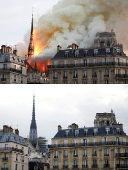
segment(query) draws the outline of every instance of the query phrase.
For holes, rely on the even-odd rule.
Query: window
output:
[[[93,59],[93,64],[95,65],[97,63],[97,59]]]
[[[58,67],[58,61],[54,61],[55,68],[57,65]]]
[[[58,151],[54,151],[54,158],[58,158]]]
[[[65,57],[68,57],[69,55],[69,51],[65,51]]]
[[[7,68],[7,64],[3,64],[3,69],[6,70]]]
[[[104,156],[109,156],[109,152],[108,148],[105,148],[104,151]]]
[[[68,62],[67,60],[64,60],[64,66],[67,66]]]
[[[96,135],[98,131],[97,127],[96,129],[93,130],[93,134]]]
[[[110,53],[110,48],[106,48],[106,52],[107,54]]]
[[[93,81],[93,84],[97,84],[97,81]]]
[[[120,74],[120,69],[117,69],[117,74]]]
[[[105,69],[105,77],[109,77],[109,70],[107,69]]]
[[[89,139],[81,139],[81,144],[82,142],[83,146],[87,146],[89,142]]]
[[[85,137],[86,136],[88,132],[88,129],[85,129],[84,132]]]
[[[75,136],[78,136],[79,134],[79,130],[75,130]]]
[[[69,131],[65,131],[66,138],[67,137],[69,136]]]
[[[78,60],[74,60],[74,65],[77,66]]]
[[[97,73],[96,70],[93,70],[92,75],[92,77],[97,77]]]
[[[77,140],[78,139],[74,139],[74,143],[76,147],[78,142]]]
[[[77,71],[74,71],[74,78],[77,78]]]
[[[92,156],[97,156],[97,154],[96,149],[93,149],[92,152]]]
[[[110,130],[110,128],[107,128],[105,129],[107,134],[109,134]],[[108,126],[109,126],[109,125],[108,124]]]
[[[105,159],[105,167],[108,167],[109,161],[108,163],[108,159]]]
[[[64,78],[67,78],[67,71],[64,71]]]
[[[8,160],[8,158],[7,154],[4,154],[4,160]]]
[[[23,69],[21,66],[21,72],[22,74],[22,69]]]
[[[3,74],[2,75],[1,81],[6,81],[6,76],[7,75]]]
[[[108,137],[104,137],[103,139],[102,137],[102,142],[103,144],[107,144],[108,142]]]
[[[14,75],[14,82],[16,82],[16,75]]]
[[[77,166],[77,160],[74,160],[74,165]]]
[[[97,55],[98,53],[98,49],[94,49],[94,55]]]
[[[94,159],[93,162],[93,167],[97,167],[97,160]]]
[[[83,168],[87,168],[87,160],[83,160]]]
[[[83,72],[83,78],[87,78],[87,71],[85,69]]]
[[[64,157],[68,157],[68,151],[66,150],[64,150]]]
[[[54,72],[54,77],[57,78],[58,78],[58,72]]]
[[[64,146],[67,146],[68,144],[68,140],[64,140]]]
[[[18,161],[18,154],[16,154],[16,161]]]
[[[107,80],[105,80],[105,84],[109,84],[109,81]]]
[[[87,150],[83,150],[83,157],[86,157],[87,155]]]
[[[83,84],[87,84],[87,81],[83,81]]]
[[[79,55],[79,50],[75,51],[75,57],[78,57]]]
[[[120,148],[117,148],[117,152],[119,155],[120,151]]]
[[[55,140],[55,145],[58,146],[58,140]]]
[[[85,50],[84,53],[84,57],[88,55],[88,50]]]
[[[22,162],[24,162],[24,156],[22,156]]]
[[[14,65],[14,69],[16,69],[16,65]]]
[[[58,161],[54,161],[54,168],[57,168],[58,166]]]
[[[78,150],[74,150],[74,157],[77,157],[78,156],[77,151]]]
[[[66,159],[64,162],[64,166],[68,166],[68,163]]]
[[[8,144],[5,144],[5,150],[8,149]]]
[[[24,165],[22,165],[22,170],[24,170]]]
[[[7,166],[7,163],[4,163],[4,167],[6,170]]]
[[[18,168],[17,163],[15,166],[15,170],[17,170],[17,166]]]

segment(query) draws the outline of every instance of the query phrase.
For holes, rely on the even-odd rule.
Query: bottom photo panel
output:
[[[95,169],[100,170],[106,169],[110,170],[124,170],[128,169],[128,89],[128,85],[67,85],[69,86],[61,85],[5,85],[1,85],[0,88],[0,161],[0,169],[3,170],[66,170],[78,170],[87,169],[91,170]]]

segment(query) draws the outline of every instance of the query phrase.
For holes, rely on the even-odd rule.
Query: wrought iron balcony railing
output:
[[[5,157],[1,160],[5,161],[8,161],[8,157]]]
[[[14,72],[22,74],[22,70],[20,70],[13,68],[2,68],[1,67],[0,72]]]
[[[82,169],[84,169],[88,168],[88,167],[87,163],[86,165],[82,165]]]
[[[93,164],[92,167],[93,168],[98,168],[98,165],[97,164]]]
[[[54,158],[58,158],[58,156],[54,156]]]
[[[92,157],[97,156],[97,155],[98,154],[94,153],[93,152]]]
[[[68,169],[68,165],[63,165],[63,169]]]
[[[6,81],[8,79],[4,78],[1,78],[1,81]]]
[[[73,165],[73,169],[78,169],[78,165]]]
[[[109,156],[109,154],[104,154],[104,156]]]
[[[1,170],[10,170],[7,168],[1,168]]]
[[[58,169],[58,166],[53,166],[53,169]]]
[[[110,168],[110,164],[104,164],[104,168]]]
[[[118,164],[117,163],[116,168],[125,168],[126,169],[127,168],[128,170],[128,165],[122,164]]]
[[[2,147],[1,149],[0,147],[0,151],[13,151],[22,153],[24,152],[20,149],[12,147]]]
[[[63,64],[53,65],[49,65],[48,68],[67,68],[82,67],[96,67],[99,66],[97,67],[102,66],[108,66],[106,67],[112,66],[116,67],[117,66],[128,66],[128,63],[118,62],[106,62],[108,63],[102,62],[99,62],[95,63],[88,63],[74,64],[69,64],[65,65]]]
[[[63,158],[68,158],[68,155],[64,155]]]
[[[64,147],[77,147],[82,146],[80,147],[85,146],[108,146],[112,145],[123,146],[128,146],[128,142],[119,142],[111,141],[109,142],[96,142],[82,143],[78,143],[76,146],[74,143],[70,143],[65,145],[66,144],[62,144],[54,145],[56,144],[50,145],[49,144],[49,148],[53,148]]]
[[[116,157],[127,157],[128,159],[128,153],[118,153],[117,152]]]
[[[116,78],[125,78],[123,79],[128,78],[128,74],[116,74],[116,76],[115,74]]]

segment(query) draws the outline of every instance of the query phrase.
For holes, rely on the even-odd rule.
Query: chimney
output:
[[[58,125],[58,133],[61,129],[62,131],[62,129],[61,125]]]
[[[57,51],[58,53],[61,49],[62,51],[62,48],[59,44],[57,47]]]
[[[13,133],[13,129],[10,125],[9,130],[9,132]]]
[[[3,125],[3,133],[7,133],[8,131],[8,126],[7,125]]]
[[[74,123],[72,125],[72,132],[74,129],[78,129],[78,125]]]
[[[3,45],[1,47],[1,52],[2,54],[6,53],[6,47],[7,46]]]
[[[19,137],[19,130],[17,129],[15,129],[15,135],[16,133]]]
[[[12,49],[9,45],[7,48],[6,46],[6,52],[8,53],[12,53]]]
[[[17,57],[18,53],[17,49],[15,49],[14,51],[13,49],[13,55],[14,53]]]
[[[76,48],[76,44],[74,42],[72,45],[72,50],[75,50]]]

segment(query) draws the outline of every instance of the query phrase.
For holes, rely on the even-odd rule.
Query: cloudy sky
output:
[[[59,1],[57,0],[5,0],[0,2],[1,6],[0,4],[0,45],[5,44],[11,45],[15,45],[19,42],[23,42],[22,41],[24,38],[24,36],[31,26],[32,8],[33,6],[34,10],[34,17],[35,21],[43,14],[52,9],[52,6],[56,4]]]
[[[35,88],[36,100],[36,116],[38,131],[38,136],[43,136],[47,138],[50,144],[50,139],[56,134],[58,125],[62,125],[62,128],[66,128],[72,123],[77,123],[81,127],[85,127],[83,126],[89,127],[93,126],[93,123],[96,113],[109,112],[112,108],[116,114],[117,121],[124,124],[124,128],[126,133],[128,134],[128,86],[126,85],[85,85],[87,86],[81,85],[71,85],[66,86],[62,85],[48,85],[44,86],[40,85],[10,85],[0,85],[0,128],[2,129],[3,124],[11,125],[14,128],[18,127],[20,131],[20,135],[24,137],[28,137],[31,120],[32,110],[32,100],[34,88]]]

